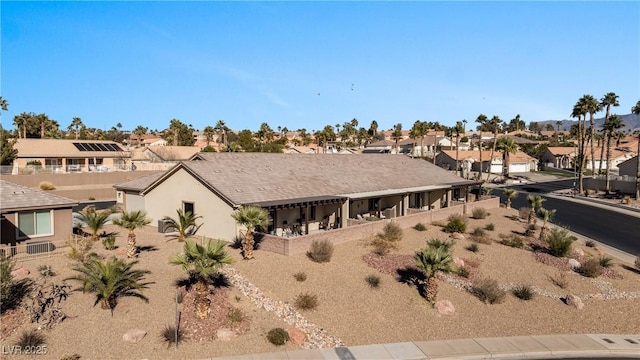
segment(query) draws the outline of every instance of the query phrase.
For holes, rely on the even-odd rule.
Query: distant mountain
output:
[[[617,115],[622,121],[625,126],[620,130],[624,132],[631,133],[637,130],[640,130],[640,114],[629,114],[625,115]],[[555,130],[556,127],[556,122],[561,121],[560,130],[570,130],[571,126],[577,123],[577,120],[568,120],[553,120],[536,121],[540,126],[541,130],[545,128],[547,124],[552,124]],[[604,122],[604,116],[595,119],[596,128],[601,129]],[[589,119],[587,115],[587,124],[589,123]]]

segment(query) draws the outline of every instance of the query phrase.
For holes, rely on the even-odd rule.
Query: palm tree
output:
[[[427,285],[426,300],[432,303],[435,302],[437,296],[438,288],[436,276],[437,272],[449,273],[453,271],[452,264],[453,261],[450,253],[446,245],[441,245],[437,247],[430,246],[415,253],[414,258],[417,267],[418,267],[424,271],[427,278]]]
[[[637,170],[636,177],[636,199],[640,201],[640,131],[638,134],[638,146],[636,160],[637,158],[636,169]],[[635,114],[640,114],[640,100],[639,100],[634,107],[632,107],[631,111]]]
[[[232,263],[232,257],[225,251],[226,242],[218,240],[204,240],[201,245],[197,244],[194,240],[190,239],[184,243],[184,253],[172,257],[170,261],[171,265],[180,265],[183,269],[191,278],[197,280],[194,287],[195,297],[194,295],[195,310],[198,317],[203,319],[209,316],[210,300],[206,297],[209,293],[209,282],[212,276],[216,275],[218,271],[223,265]]]
[[[500,138],[497,142],[496,146],[498,150],[503,152],[503,167],[504,165],[503,172],[504,176],[508,177],[510,173],[510,155],[518,152],[519,148],[518,144],[511,138],[507,136]]]
[[[531,209],[529,214],[528,223],[530,225],[535,224],[536,213],[537,209],[542,207],[543,202],[547,200],[538,195],[531,195],[531,194],[527,196],[527,200],[529,204]]]
[[[512,208],[511,207],[512,199],[518,196],[518,191],[514,189],[510,188],[508,188],[504,190],[504,193],[506,197],[505,207],[508,209]]]
[[[459,121],[457,121],[455,126],[451,129],[455,132],[456,136],[456,171],[459,175],[459,176],[463,177],[463,174],[461,168],[460,170],[459,161],[459,155],[460,137],[460,133],[464,133],[464,129],[463,122]]]
[[[0,96],[0,109],[4,111],[7,111],[8,109],[8,105],[9,105],[7,101]]]
[[[176,211],[178,215],[177,219],[172,218],[168,216],[163,217],[163,221],[167,224],[167,228],[178,232],[178,242],[184,242],[186,238],[196,234],[196,233],[203,224],[196,224],[196,221],[203,216],[197,216],[189,211],[185,212],[181,209],[177,209]]]
[[[371,124],[370,125],[369,132],[372,138],[376,137],[377,135],[377,131],[379,126],[376,120],[372,120]]]
[[[206,147],[209,147],[212,140],[216,132],[214,128],[212,126],[208,125],[203,130],[203,134],[205,137],[206,143]]]
[[[268,213],[260,207],[256,206],[248,206],[239,208],[239,209],[231,215],[238,224],[244,226],[246,229],[242,243],[243,251],[243,257],[245,260],[254,259],[253,252],[255,243],[254,240],[253,231],[258,227],[265,228],[270,220]]]
[[[410,131],[409,137],[413,140],[412,145],[412,151],[411,156],[412,158],[417,155],[416,154],[416,148],[415,150],[416,144],[416,139],[420,137],[421,137],[421,124],[420,120],[416,120],[418,121],[414,122],[413,126]]]
[[[141,228],[149,224],[151,221],[144,210],[134,210],[136,211],[123,212],[119,218],[113,220],[114,224],[129,230],[128,239],[128,245],[127,256],[131,258],[132,257],[137,257],[138,252],[137,251],[135,229]]]
[[[592,168],[591,166],[592,173],[595,173],[595,146],[594,142],[595,136],[595,120],[594,115],[601,110],[601,105],[596,98],[591,95],[583,95],[584,101],[584,105],[589,115],[590,127],[590,144],[591,160]]]
[[[400,153],[399,152],[398,143],[402,138],[402,125],[401,123],[397,123],[394,127],[391,135],[391,139],[395,141],[396,154]]]
[[[139,146],[141,144],[142,138],[147,132],[149,128],[139,125],[134,129],[133,134],[136,135],[137,140],[137,144],[135,145]]]
[[[544,208],[540,207],[538,211],[538,212],[540,216],[543,221],[543,225],[542,225],[539,237],[540,241],[545,239],[548,228],[547,227],[548,222],[550,222],[556,212],[556,209],[549,210]]]
[[[111,215],[111,211],[97,211],[94,206],[88,206],[78,213],[76,217],[78,221],[75,225],[78,227],[82,227],[87,226],[91,231],[91,236],[93,241],[97,241],[99,237],[99,233],[104,227],[109,220],[109,216]]]
[[[556,145],[560,144],[559,143],[559,139],[560,127],[562,123],[561,121],[557,121],[555,122],[556,126],[556,130],[555,135],[556,139]]]
[[[482,131],[486,124],[488,120],[486,116],[487,115],[481,114],[476,118],[475,122],[479,123],[478,129],[479,131],[479,138],[478,143],[479,151],[480,175],[481,176],[483,169],[482,170],[483,165],[482,152]]]
[[[424,148],[424,138],[427,136],[433,125],[432,122],[431,122],[423,121],[425,122],[421,122],[420,128],[421,142],[421,157],[425,159]]]
[[[610,110],[612,106],[619,106],[618,98],[620,97],[613,92],[608,92],[610,93],[605,94],[603,98],[600,101],[600,107],[605,109],[605,114],[604,123],[606,124],[609,119],[610,115]],[[604,150],[604,145],[601,150],[599,169],[598,173],[600,174],[602,171],[602,153]],[[605,133],[605,142],[606,140],[606,131]],[[608,185],[607,188],[608,191]]]
[[[143,282],[145,275],[151,272],[147,270],[132,269],[139,261],[127,263],[119,259],[113,257],[105,261],[94,259],[86,263],[80,264],[72,269],[79,273],[64,280],[71,280],[80,282],[81,286],[76,290],[82,290],[84,294],[85,292],[96,293],[96,299],[94,306],[99,302],[101,303],[101,308],[106,309],[113,310],[117,304],[117,298],[125,296],[137,297],[148,303],[148,298],[142,294],[142,290],[147,288],[151,282]]]
[[[585,125],[587,111],[584,102],[584,97],[579,99],[573,107],[572,112],[570,116],[578,119],[578,154],[576,154],[575,164],[574,165],[578,174],[578,189],[579,193],[583,193],[583,173],[585,158],[585,150],[586,136],[585,132],[586,124]]]
[[[75,139],[77,140],[79,137],[80,129],[84,127],[84,125],[80,117],[73,117],[72,121],[69,126],[68,129],[70,130],[74,130],[75,134]]]
[[[605,188],[608,194],[610,187],[610,178],[611,146],[611,141],[614,136],[614,133],[619,129],[625,127],[621,120],[617,115],[614,114],[607,117],[603,126],[605,137],[607,151],[606,156],[606,163]],[[602,159],[601,162],[602,165]]]
[[[491,171],[491,167],[493,162],[493,158],[495,151],[497,143],[497,135],[500,128],[500,123],[502,123],[502,121],[498,116],[494,115],[490,121],[489,119],[488,124],[487,124],[494,134],[493,143],[489,162],[489,166],[487,170],[487,181],[488,183],[490,177]]]

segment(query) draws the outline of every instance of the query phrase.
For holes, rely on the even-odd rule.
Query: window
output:
[[[53,234],[52,225],[52,210],[44,210],[46,211],[26,212],[18,213],[18,220],[19,238],[22,238],[30,236],[38,236],[51,235]]]
[[[192,213],[190,214],[195,214],[194,205],[194,203],[190,202],[183,202],[183,212],[186,214],[188,212]]]

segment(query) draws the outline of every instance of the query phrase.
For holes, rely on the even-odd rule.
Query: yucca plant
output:
[[[198,225],[196,221],[202,217],[194,214],[189,211],[185,212],[181,209],[176,210],[178,216],[176,219],[166,216],[162,220],[167,223],[168,230],[172,229],[178,232],[178,242],[184,242],[186,238],[195,235],[200,228],[204,223]]]
[[[151,272],[147,270],[141,270],[132,268],[139,262],[135,261],[128,263],[114,257],[104,261],[95,259],[86,263],[79,264],[72,269],[78,274],[65,279],[79,282],[81,286],[75,290],[82,290],[84,294],[85,292],[96,293],[96,299],[94,306],[99,303],[103,309],[113,310],[117,304],[117,298],[125,296],[129,296],[136,297],[148,302],[148,298],[142,294],[142,290],[148,287],[151,282],[144,282],[144,277]]]
[[[547,200],[538,195],[531,195],[531,194],[527,196],[527,200],[529,204],[531,210],[528,217],[528,224],[535,224],[536,213],[537,209],[541,207],[543,203],[543,202]]]
[[[504,190],[504,194],[506,197],[505,207],[508,209],[512,208],[511,207],[512,199],[514,199],[519,194],[517,190],[509,188],[508,188]]]
[[[540,240],[544,240],[545,237],[548,230],[547,224],[548,226],[548,224],[556,213],[556,209],[549,210],[541,207],[538,211],[540,217],[543,221],[543,224],[541,228],[539,238]]]
[[[212,276],[218,273],[218,271],[223,265],[232,263],[232,259],[225,249],[226,243],[220,240],[204,240],[202,244],[197,244],[193,239],[186,239],[184,246],[184,253],[171,257],[170,264],[182,266],[183,269],[188,275],[196,280],[196,284],[194,287],[195,295],[196,313],[199,318],[203,319],[208,317],[210,302],[207,297],[209,293],[209,281]]]

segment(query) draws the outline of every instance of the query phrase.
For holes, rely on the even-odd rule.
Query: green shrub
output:
[[[390,242],[396,242],[401,240],[403,236],[403,232],[400,226],[393,222],[388,222],[384,227],[381,234],[377,235]]]
[[[113,250],[115,249],[115,245],[116,237],[112,235],[105,237],[102,239],[102,243],[106,251],[107,250]]]
[[[585,242],[585,246],[592,248],[595,248],[596,246],[596,245],[595,241],[591,240],[586,240]]]
[[[368,275],[365,279],[365,280],[370,287],[373,288],[378,288],[380,284],[381,280],[379,276],[377,275]]]
[[[478,243],[485,244],[491,244],[491,241],[487,236],[486,232],[483,228],[477,227],[470,233],[470,240],[471,240]]]
[[[14,269],[15,261],[3,253],[0,256],[0,298],[4,301],[9,297],[11,292],[11,288],[13,287],[14,281],[13,277],[11,273]]]
[[[39,265],[37,268],[37,270],[40,276],[45,277],[51,277],[56,275],[55,271],[53,269],[50,265],[48,265],[42,264],[44,265]]]
[[[502,302],[506,296],[506,292],[500,288],[498,282],[493,279],[484,279],[477,284],[474,288],[475,295],[482,301],[485,303],[494,304],[498,304]]]
[[[161,337],[163,341],[167,343],[167,347],[175,344],[179,344],[184,341],[185,337],[184,338],[184,333],[179,327],[177,333],[177,338],[176,335],[176,327],[172,325],[166,325],[161,333]]]
[[[501,244],[512,247],[517,248],[522,248],[524,247],[524,243],[523,238],[515,234],[510,234],[508,235],[503,237],[500,241]]]
[[[307,278],[307,276],[305,272],[299,272],[297,273],[296,273],[292,276],[299,282],[304,282]]]
[[[549,252],[554,256],[559,257],[563,257],[570,253],[572,247],[572,243],[577,239],[575,237],[570,235],[566,229],[558,228],[552,228],[546,233],[545,240],[549,247]]]
[[[478,244],[474,243],[472,243],[466,247],[467,250],[472,252],[475,253],[479,251],[479,247]]]
[[[285,343],[289,341],[289,336],[287,331],[281,328],[274,328],[269,331],[266,336],[268,341],[273,344],[277,346],[280,346],[285,344]]]
[[[600,266],[604,268],[609,268],[613,266],[613,258],[606,256],[600,256],[598,260]]]
[[[418,231],[425,231],[427,230],[427,226],[425,224],[421,223],[417,223],[413,228]]]
[[[310,249],[306,254],[308,258],[315,262],[321,263],[330,261],[334,250],[333,244],[327,239],[323,239],[321,240],[313,240]]]
[[[448,233],[452,233],[457,232],[462,233],[466,232],[466,222],[467,224],[466,218],[460,215],[455,214],[450,216],[449,215],[448,222],[444,228],[444,231]]]
[[[589,259],[580,266],[576,271],[583,276],[591,278],[595,278],[601,275],[603,271],[602,267],[597,259]]]
[[[317,308],[319,302],[317,295],[309,293],[300,293],[294,300],[294,304],[298,309],[305,310],[312,310]]]
[[[32,348],[36,348],[46,344],[46,338],[43,333],[33,330],[23,331],[15,343],[16,346],[20,346],[21,349]]]
[[[474,219],[485,219],[487,216],[488,215],[486,209],[481,207],[477,207],[473,209],[472,214]]]
[[[443,247],[445,252],[450,252],[451,248],[455,245],[455,241],[451,240],[452,241],[446,240],[442,240],[435,238],[433,239],[432,239],[427,242],[427,246],[430,248],[436,249],[442,247]]]
[[[485,226],[485,229],[489,231],[494,231],[495,227],[496,226],[492,223],[490,223]]]
[[[528,285],[519,285],[514,288],[513,287],[512,293],[518,298],[522,300],[529,300],[533,298],[535,294],[532,287]]]

